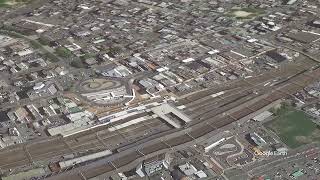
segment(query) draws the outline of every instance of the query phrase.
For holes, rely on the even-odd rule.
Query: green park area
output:
[[[55,51],[56,54],[61,57],[66,58],[71,57],[72,56],[72,52],[67,49],[68,48],[62,47],[58,47]]]
[[[7,7],[21,4],[26,3],[32,0],[0,0],[0,7]]]
[[[259,8],[251,8],[247,7],[249,8],[237,8],[231,9],[231,10],[227,15],[231,17],[235,17],[236,19],[240,19],[244,20],[247,19],[251,19],[262,14],[264,14],[264,10]]]
[[[315,124],[308,115],[301,111],[295,110],[292,106],[286,105],[282,105],[281,107],[273,110],[276,115],[275,119],[269,122],[265,123],[265,125],[268,129],[277,134],[280,139],[291,148],[296,148],[302,145],[308,144],[314,142],[320,142],[320,127]]]

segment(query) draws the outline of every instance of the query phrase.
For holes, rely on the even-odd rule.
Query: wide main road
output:
[[[15,146],[1,150],[0,155],[0,168],[3,170],[14,169],[23,166],[34,164],[41,161],[51,160],[56,157],[76,152],[83,152],[87,150],[108,149],[120,151],[109,158],[107,165],[105,159],[101,165],[101,161],[82,167],[76,171],[72,170],[67,173],[55,177],[55,178],[68,179],[91,178],[107,172],[111,172],[115,169],[119,168],[137,159],[146,157],[146,155],[158,152],[165,149],[170,148],[192,142],[196,139],[231,123],[265,106],[278,99],[282,98],[299,90],[308,84],[317,80],[313,77],[319,77],[320,70],[306,71],[316,64],[308,63],[287,65],[271,72],[262,74],[254,77],[228,84],[225,88],[203,91],[181,99],[176,105],[185,105],[185,113],[189,115],[195,120],[183,130],[169,129],[154,119],[149,124],[143,123],[135,126],[134,128],[126,129],[122,132],[108,132],[103,128],[97,129],[81,134],[66,138],[54,138],[38,142],[34,142]],[[142,132],[146,129],[150,130],[150,127],[156,127],[161,126],[164,130],[142,139],[128,140],[127,137],[134,136]],[[213,93],[225,90],[225,94],[216,98],[212,96]],[[275,83],[272,87],[269,85]]]

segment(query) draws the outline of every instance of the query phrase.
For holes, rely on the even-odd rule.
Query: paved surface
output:
[[[150,127],[154,127],[153,125],[142,124],[119,131],[113,132],[109,132],[103,127],[69,137],[64,139],[55,137],[48,140],[19,145],[5,149],[0,152],[0,169],[13,169],[41,161],[49,160],[67,154],[86,151],[92,149],[96,150],[109,149],[120,152],[112,156],[113,160],[106,164],[106,160],[92,164],[81,168],[82,177],[90,178],[114,170],[115,167],[120,168],[139,158],[145,158],[145,155],[159,152],[177,146],[182,146],[186,143],[191,143],[196,139],[238,120],[275,101],[298,91],[315,80],[313,77],[319,77],[320,73],[319,68],[312,71],[305,71],[315,64],[310,63],[309,65],[298,65],[286,66],[269,73],[259,75],[255,77],[228,84],[224,87],[201,92],[181,99],[178,104],[180,103],[186,106],[185,112],[195,120],[182,131],[172,129],[168,129],[144,135],[146,131],[150,131]],[[61,179],[70,179],[74,176],[78,179],[80,169],[77,168],[65,174],[61,175]],[[214,98],[211,95],[224,89],[226,92],[223,96]],[[278,82],[273,86],[265,86],[266,83],[272,81]],[[140,137],[141,138],[131,140],[126,137]],[[159,123],[156,121],[151,121],[151,123]],[[59,178],[60,176],[54,177]]]
[[[185,146],[189,143],[191,143],[207,134],[227,125],[255,112],[254,108],[256,109],[261,108],[273,102],[296,92],[309,83],[313,82],[313,77],[320,75],[320,69],[317,69],[311,72],[307,71],[296,76],[292,76],[284,82],[272,88],[273,90],[266,88],[262,88],[263,85],[255,89],[258,93],[258,95],[251,98],[245,98],[247,101],[240,101],[241,104],[240,109],[238,103],[235,108],[232,101],[232,103],[226,105],[229,109],[229,115],[222,115],[220,114],[207,117],[200,122],[195,124],[188,128],[180,132],[173,133],[162,138],[154,139],[131,148],[127,149],[116,154],[86,166],[73,169],[67,173],[52,177],[51,179],[68,179],[77,178],[79,175],[79,170],[85,178],[90,178],[122,168],[130,164],[152,155],[172,148],[176,148],[180,146]],[[225,113],[228,109],[223,109]],[[139,151],[136,151],[138,147]]]

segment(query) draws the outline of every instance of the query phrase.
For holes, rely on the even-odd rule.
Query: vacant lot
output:
[[[266,127],[278,135],[282,141],[292,148],[295,148],[305,144],[308,144],[316,141],[320,141],[320,130],[318,126],[309,119],[311,118],[303,112],[295,110],[291,107],[285,107],[277,111],[277,116],[274,120],[269,122],[265,124]]]

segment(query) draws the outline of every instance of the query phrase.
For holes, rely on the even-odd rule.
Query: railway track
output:
[[[160,140],[150,142],[136,146],[135,150],[129,149],[125,149],[116,154],[114,157],[108,157],[103,160],[95,162],[94,165],[88,165],[76,169],[81,171],[85,178],[89,179],[106,173],[111,173],[114,171],[147,157],[158,152],[160,153],[166,150],[174,149],[179,146],[183,146],[192,143],[206,135],[243,118],[268,105],[277,100],[290,96],[309,84],[317,80],[315,77],[319,77],[320,73],[320,69],[318,68],[312,71],[305,71],[304,73],[291,77],[284,82],[272,88],[273,90],[264,97],[234,112],[224,116],[216,115],[213,117],[209,117],[187,129],[183,130],[179,135],[169,138],[165,137]],[[68,173],[54,176],[54,179],[68,179],[79,174],[70,172]],[[265,91],[270,91],[267,87]],[[107,163],[100,164],[102,161]]]
[[[182,144],[190,142],[220,128],[232,123],[245,116],[281,98],[290,96],[293,93],[301,89],[306,85],[316,80],[314,77],[319,77],[320,73],[318,68],[314,68],[312,72],[306,71],[303,66],[303,72],[295,76],[292,75],[302,70],[297,67],[296,70],[290,72],[284,71],[279,73],[287,77],[285,82],[269,87],[264,87],[262,82],[269,81],[276,78],[268,75],[257,77],[250,83],[245,83],[248,88],[242,91],[235,91],[224,95],[211,101],[204,106],[206,112],[200,117],[201,119],[190,124],[183,132],[189,130],[187,134],[180,135],[173,139],[168,137],[174,134],[179,134],[178,130],[173,129],[166,132],[161,132],[147,138],[124,143],[118,147],[113,146],[111,150],[118,150],[117,154],[121,154],[133,148],[139,147],[137,153],[140,158],[144,157],[149,154],[166,149],[170,149]],[[63,139],[58,139],[56,143],[51,143],[47,144],[42,142],[36,143],[36,146],[32,144],[28,145],[28,149],[31,154],[32,161],[40,161],[71,153],[70,147],[74,150],[82,150],[80,151],[103,149],[107,148],[105,143],[109,140],[120,136],[117,134],[101,133],[98,138],[95,133],[98,131],[93,131],[88,134],[77,135]],[[9,169],[27,165],[30,163],[30,158],[23,149],[19,149],[18,146],[13,150],[3,150],[0,153],[0,169]],[[257,102],[246,105],[243,109],[228,113],[228,116],[222,116],[223,113],[233,109],[237,106],[254,100],[262,95],[272,91],[272,95],[262,98]],[[81,171],[84,177],[94,177],[92,172],[96,171]],[[154,140],[158,140],[158,144],[151,145],[154,147],[145,147],[145,144]],[[114,170],[114,166],[121,168],[120,163],[114,163],[110,168]],[[186,97],[185,104],[192,102],[192,98]],[[211,107],[213,102],[217,105],[215,113],[212,113],[214,108]],[[193,106],[195,113],[198,109],[197,106]],[[107,172],[101,170],[97,175]],[[243,93],[251,92],[244,97]],[[143,124],[146,128],[150,128],[150,126]],[[102,127],[98,132],[104,132]],[[252,92],[259,92],[259,95],[252,93]],[[84,138],[78,142],[74,139],[80,139]],[[24,155],[14,156],[17,154],[22,154]],[[221,102],[229,100],[224,102],[222,107]],[[133,158],[137,154],[132,154]],[[127,161],[125,164],[131,163]],[[202,105],[202,102],[197,103]],[[202,110],[204,108],[200,106]],[[164,136],[166,138],[160,138]]]

